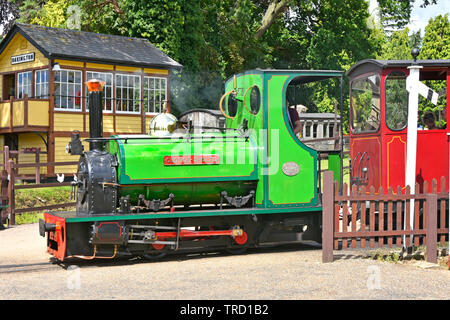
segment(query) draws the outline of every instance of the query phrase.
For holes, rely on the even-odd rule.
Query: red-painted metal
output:
[[[369,163],[369,179],[368,186],[374,186],[377,190],[381,185],[386,192],[389,186],[395,189],[399,185],[404,186],[405,182],[406,163],[407,129],[395,131],[388,128],[386,122],[385,83],[387,76],[394,71],[402,71],[407,77],[409,73],[407,68],[386,68],[381,71],[381,95],[380,99],[381,111],[381,123],[380,128],[377,132],[371,133],[364,133],[356,134],[350,131],[350,158],[352,161],[359,152],[367,152],[370,158]],[[418,130],[417,139],[416,172],[416,181],[420,187],[420,192],[432,190],[423,190],[423,181],[430,181],[434,178],[439,181],[440,177],[444,176],[448,182],[449,176],[449,144],[447,138],[447,133],[450,132],[450,113],[447,111],[447,125],[446,129],[431,130]],[[447,97],[450,90],[450,68],[442,70],[446,72],[447,90]],[[447,98],[447,110],[450,110],[450,98]],[[448,184],[446,187],[448,193]]]
[[[208,231],[197,231],[182,229],[179,234],[180,239],[181,238],[193,238],[200,237],[221,236],[233,236],[233,235],[235,231],[233,230],[220,230],[214,231],[216,230]],[[155,235],[157,240],[171,238],[176,238],[177,234],[177,232],[156,232]]]
[[[220,164],[220,159],[218,155],[192,155],[188,156],[164,156],[164,166],[186,165],[195,165],[216,164]]]
[[[243,232],[243,234],[239,236],[236,236],[234,239],[235,242],[240,245],[244,245],[246,242],[247,244],[248,236],[246,232]]]
[[[47,246],[47,252],[55,257],[61,261],[63,261],[65,257],[66,253],[66,237],[67,231],[66,226],[66,222],[64,218],[57,217],[52,215],[48,213],[44,213],[44,221],[47,223],[51,223],[56,225],[56,231],[48,231]],[[52,249],[50,241],[54,241],[57,245],[57,249]]]

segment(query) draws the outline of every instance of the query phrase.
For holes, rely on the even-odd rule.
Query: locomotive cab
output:
[[[407,159],[408,101],[407,78],[410,72],[409,67],[415,62],[407,60],[378,60],[368,59],[360,62],[350,68],[347,72],[350,82],[350,146],[351,172],[351,184],[373,186],[377,189],[382,186],[386,191],[390,186],[395,190],[397,186],[405,187],[406,163]],[[448,181],[449,155],[449,148],[447,135],[450,131],[448,124],[450,119],[448,112],[449,105],[448,96],[450,77],[450,60],[419,60],[415,63],[420,67],[420,81],[439,94],[437,101],[431,102],[431,90],[427,97],[419,96],[418,126],[417,131],[416,182],[420,185],[421,192],[431,190],[423,190],[423,181],[431,182],[433,178],[439,180],[443,175]]]

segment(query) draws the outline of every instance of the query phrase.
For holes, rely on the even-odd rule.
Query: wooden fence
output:
[[[413,246],[426,245],[426,260],[433,263],[437,263],[437,243],[444,245],[449,231],[448,226],[448,207],[449,195],[446,191],[446,182],[444,177],[441,178],[439,192],[437,186],[437,181],[433,179],[430,194],[428,183],[424,182],[423,188],[424,193],[411,194],[409,186],[403,189],[398,187],[395,193],[391,187],[385,194],[383,187],[379,189],[353,186],[348,194],[348,185],[344,184],[343,195],[339,195],[337,182],[334,182],[332,171],[326,171],[324,175],[322,238],[322,262],[333,262],[333,250],[350,248],[383,247],[404,246],[408,247]],[[410,226],[410,217],[413,217],[413,224]],[[415,190],[420,190],[418,183]]]
[[[32,150],[35,154],[35,163],[18,163],[18,155],[21,153],[31,153],[28,151],[10,151],[7,145],[3,150],[3,164],[0,164],[0,179],[2,207],[4,207],[1,211],[0,216],[1,224],[6,218],[8,221],[8,225],[14,225],[16,214],[62,208],[74,206],[76,202],[69,202],[58,204],[26,208],[16,208],[15,197],[15,191],[21,189],[30,189],[56,187],[71,186],[70,182],[41,183],[42,174],[40,168],[45,167],[51,167],[77,165],[79,161],[57,162],[40,162],[40,155],[42,152],[38,149]],[[34,174],[18,174],[20,168],[35,168]],[[24,181],[22,180],[33,181],[36,183],[28,184],[15,184],[19,181]],[[47,178],[50,176],[46,175],[43,177]],[[74,174],[72,172],[69,176]]]

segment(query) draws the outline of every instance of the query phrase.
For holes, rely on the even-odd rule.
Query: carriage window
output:
[[[404,129],[407,125],[408,117],[408,94],[406,88],[406,75],[402,72],[391,72],[386,79],[385,89],[386,109],[386,124],[389,129],[394,130],[400,130]]]
[[[433,74],[431,71],[424,70],[421,75],[422,79],[421,80],[424,84],[438,94],[437,104],[435,105],[426,97],[419,95],[419,112],[418,127],[419,129],[430,130],[447,129],[447,83],[445,79],[445,72],[438,75]]]
[[[380,126],[380,79],[378,75],[371,75],[371,76],[353,81],[351,85],[351,99],[352,121],[352,128],[354,133],[371,132],[377,131]]]

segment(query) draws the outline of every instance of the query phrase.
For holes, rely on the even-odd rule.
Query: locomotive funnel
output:
[[[88,96],[89,118],[89,126],[90,138],[99,138],[103,137],[102,104],[102,98],[103,88],[106,82],[96,79],[92,79],[86,82],[89,91]],[[90,150],[102,150],[102,142],[98,141],[91,141],[90,144]]]

